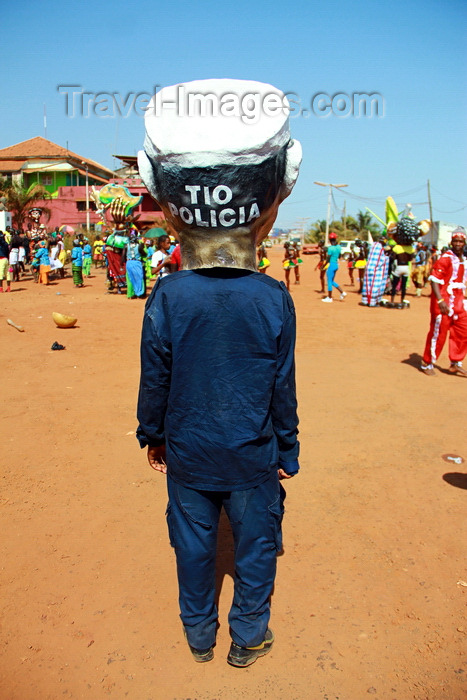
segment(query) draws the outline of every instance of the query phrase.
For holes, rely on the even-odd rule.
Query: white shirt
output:
[[[151,267],[156,268],[169,254],[164,251],[158,250],[152,255],[151,262]],[[170,270],[164,266],[159,270],[158,276],[162,278],[163,277],[170,274]]]

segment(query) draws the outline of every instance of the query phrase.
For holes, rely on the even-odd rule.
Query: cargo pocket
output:
[[[175,541],[173,521],[173,517],[172,508],[170,503],[168,503],[165,515],[166,515],[170,545],[175,549]]]
[[[282,489],[276,500],[268,507],[269,515],[269,519],[273,532],[273,540],[276,552],[281,552],[283,547],[282,538],[282,521],[284,513],[284,507],[283,503],[284,499],[283,491]]]
[[[199,527],[207,531],[212,529],[212,523],[211,523],[203,505],[189,500],[184,500],[180,498],[178,502],[178,506],[186,522],[194,528]]]

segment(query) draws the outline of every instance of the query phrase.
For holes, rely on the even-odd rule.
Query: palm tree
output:
[[[318,220],[310,227],[308,232],[305,236],[305,242],[310,243],[317,243],[320,239],[324,239],[326,228],[326,219]]]
[[[40,202],[44,200],[50,199],[50,194],[42,185],[34,184],[26,189],[21,183],[15,182],[10,182],[4,179],[0,179],[0,194],[5,200],[6,209],[12,213],[13,222],[16,228],[21,230],[27,217],[28,211]],[[46,221],[50,218],[51,212],[49,208],[40,204],[41,208],[46,217]]]
[[[325,239],[326,227],[326,219],[317,220],[310,228],[305,237],[305,241],[309,243],[316,243]],[[340,238],[344,231],[342,220],[332,220],[329,225],[329,230],[337,233]],[[347,217],[348,221],[352,217]]]
[[[369,231],[372,236],[380,234],[380,228],[378,224],[374,222],[371,213],[359,210],[355,219],[350,220],[350,216],[347,220],[347,228],[353,230],[358,233],[360,238],[365,239],[367,238],[367,232]]]

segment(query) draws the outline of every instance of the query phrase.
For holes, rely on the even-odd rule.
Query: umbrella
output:
[[[150,228],[150,229],[143,233],[143,237],[149,239],[154,238],[158,238],[163,235],[166,235],[167,233],[163,228],[153,227],[155,228]]]
[[[59,230],[61,234],[72,234],[74,233],[74,229],[71,226],[67,225],[62,225]]]

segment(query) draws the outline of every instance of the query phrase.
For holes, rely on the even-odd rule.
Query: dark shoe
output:
[[[272,647],[274,640],[274,635],[271,629],[268,628],[266,632],[265,637],[262,643],[253,647],[242,647],[233,642],[231,644],[230,650],[227,659],[229,664],[236,667],[247,667],[254,663],[258,658],[267,654]]]
[[[214,657],[213,645],[206,649],[198,649],[188,644],[189,647],[194,659],[198,663],[203,663],[211,661]],[[186,640],[187,638],[186,631],[184,629],[184,633]]]
[[[189,645],[189,647],[194,659],[198,663],[203,663],[211,661],[214,657],[213,647],[203,650],[199,650],[194,648]]]

